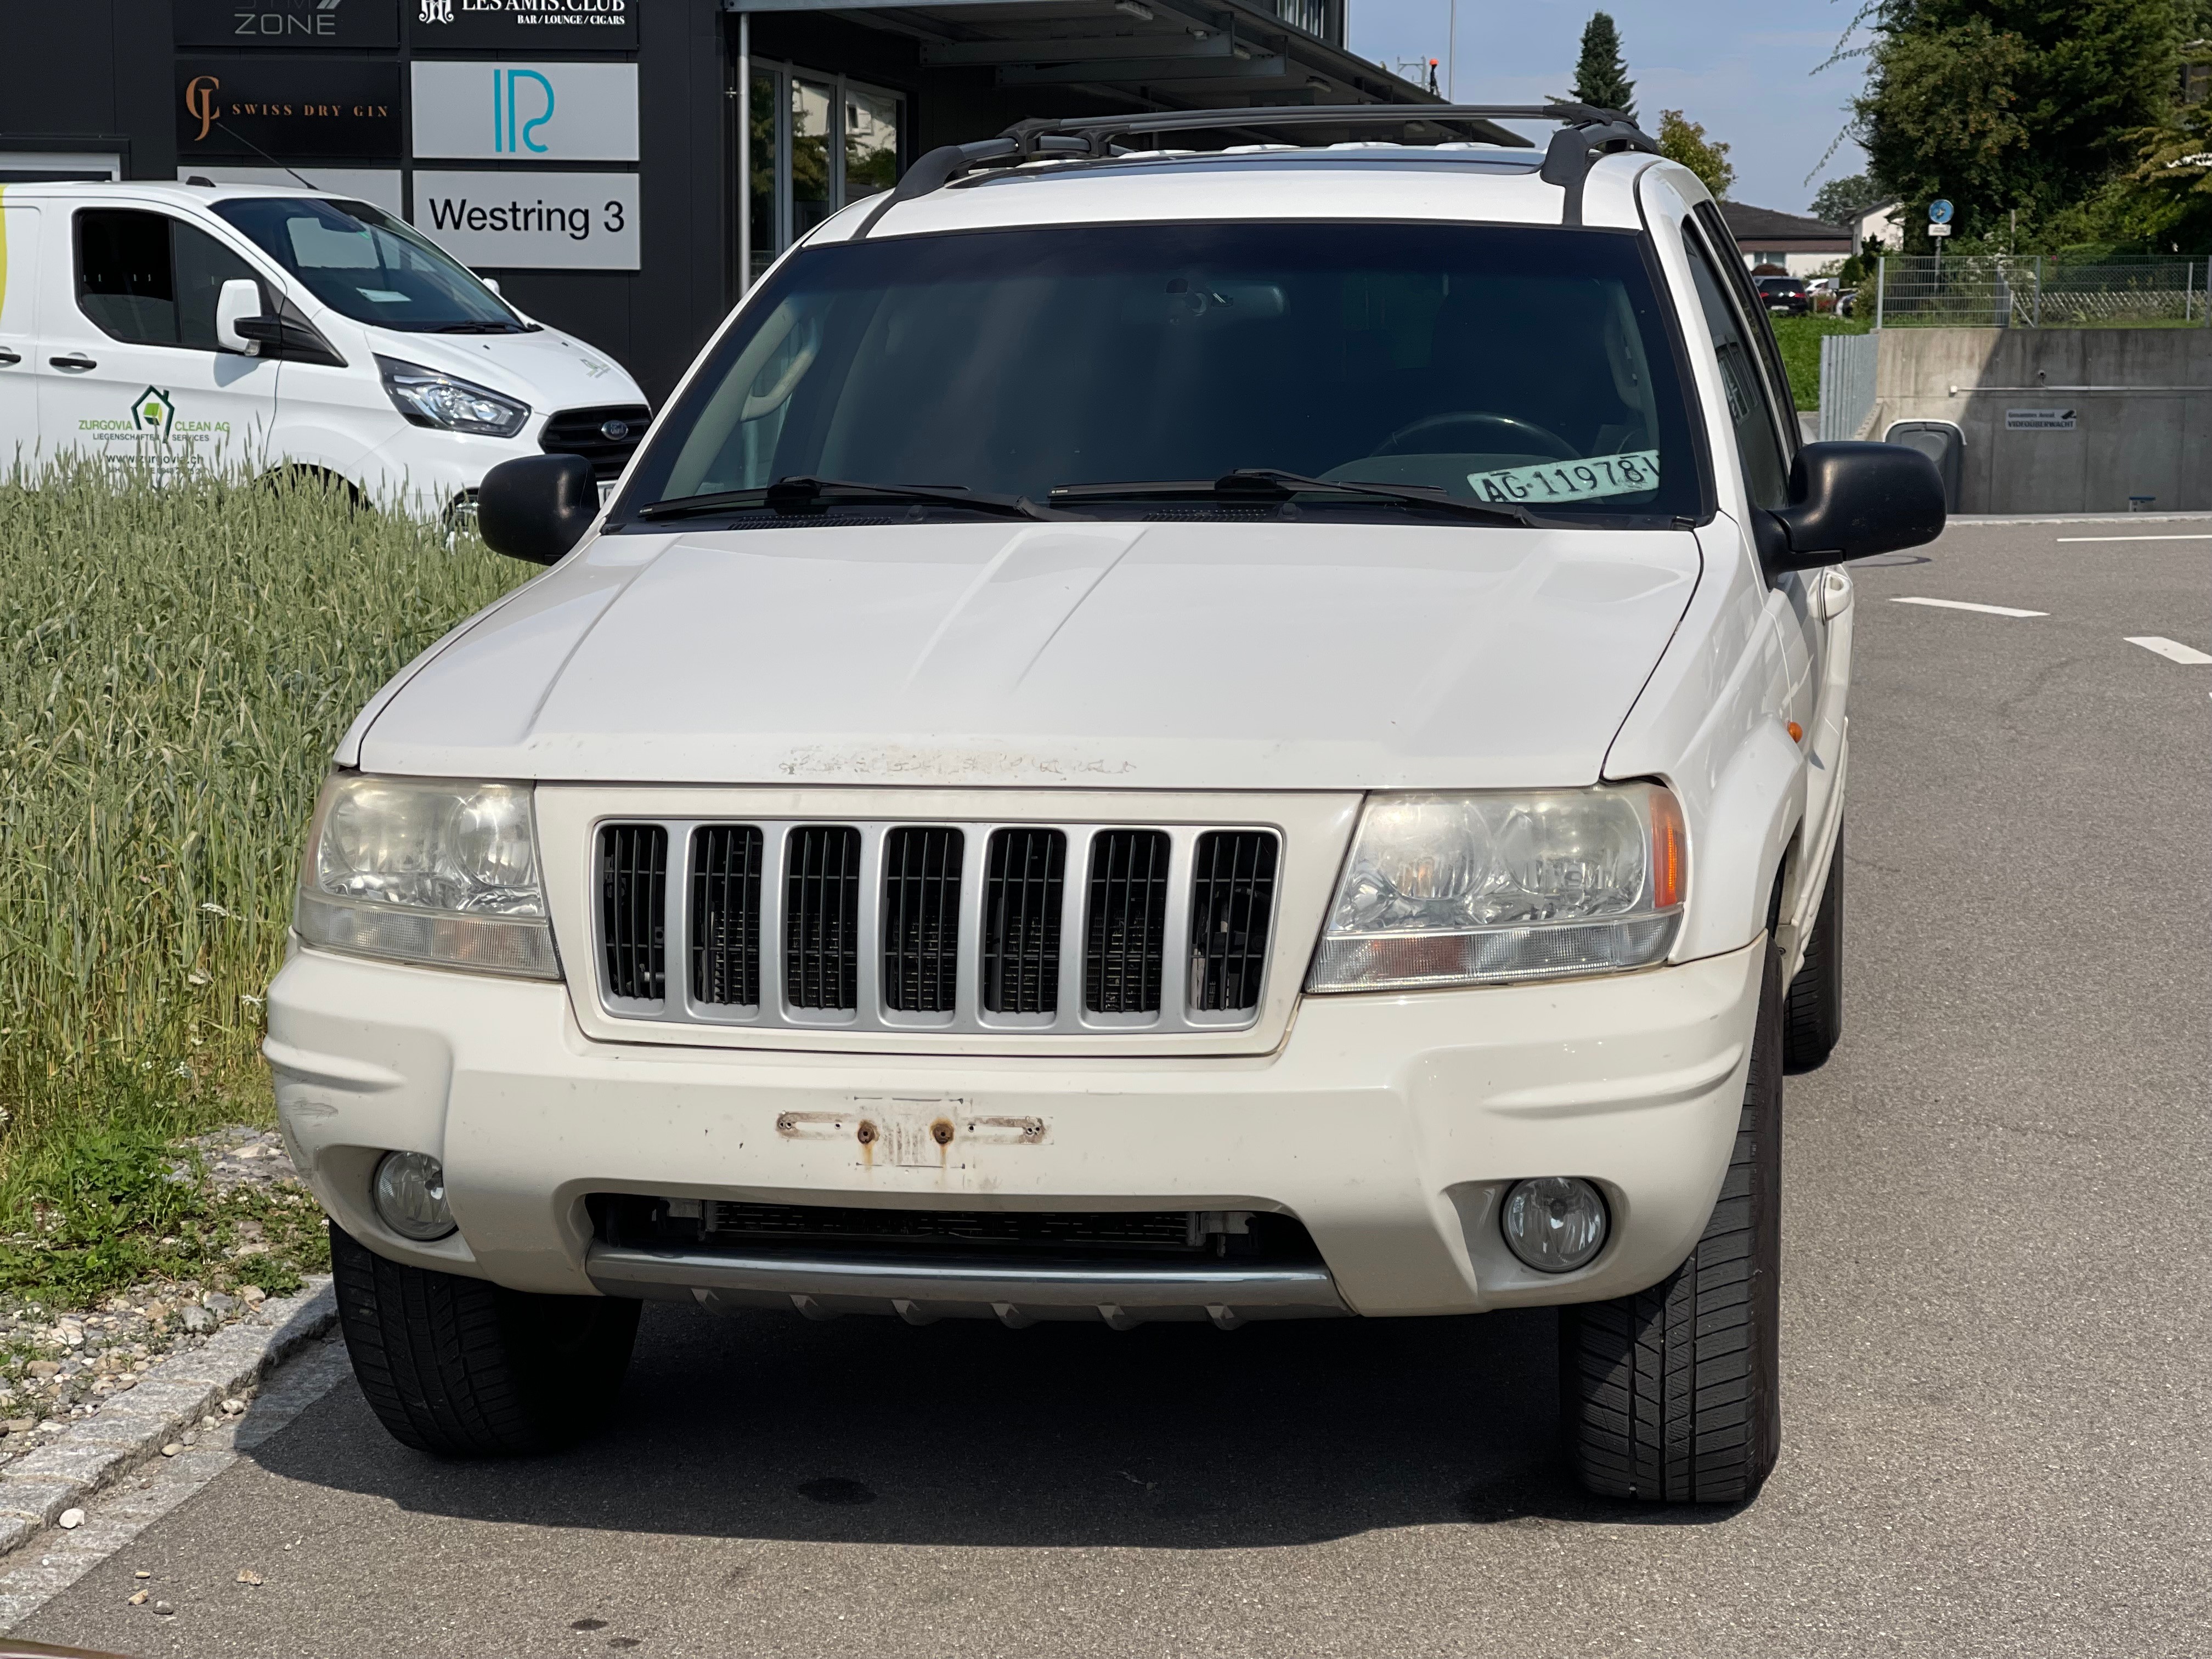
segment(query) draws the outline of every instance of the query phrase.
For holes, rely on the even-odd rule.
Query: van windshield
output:
[[[1676,349],[1638,235],[1589,229],[1310,222],[1027,228],[835,245],[798,253],[753,297],[656,430],[613,517],[665,522],[679,500],[697,504],[795,479],[963,490],[1097,515],[1218,513],[1243,517],[1261,510],[1203,487],[1243,470],[1372,486],[1576,520],[1659,526],[1696,513],[1706,493]],[[1273,510],[1403,514],[1408,507],[1370,491],[1292,492]],[[777,503],[821,510],[833,492],[786,488]],[[1103,488],[1174,483],[1180,492]]]
[[[313,198],[241,198],[217,203],[214,210],[276,260],[324,303],[353,320],[405,331],[520,332],[530,326],[477,277],[411,228],[365,202]]]

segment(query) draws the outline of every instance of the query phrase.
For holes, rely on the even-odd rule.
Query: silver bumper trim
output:
[[[1154,1320],[1207,1320],[1226,1329],[1254,1319],[1349,1315],[1325,1267],[1111,1267],[943,1264],[647,1249],[599,1243],[588,1253],[585,1270],[605,1294],[697,1302],[707,1306],[777,1306],[822,1319],[849,1312],[894,1315],[917,1324],[947,1316],[994,1317],[1012,1327],[1044,1319],[1099,1319],[1116,1328]]]

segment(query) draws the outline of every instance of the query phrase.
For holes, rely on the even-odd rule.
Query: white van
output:
[[[260,472],[296,469],[343,480],[372,501],[429,518],[465,508],[487,469],[510,458],[549,452],[584,456],[604,488],[617,477],[644,432],[650,413],[637,383],[605,353],[531,320],[423,236],[371,204],[301,189],[141,181],[0,185],[0,471],[77,453]]]

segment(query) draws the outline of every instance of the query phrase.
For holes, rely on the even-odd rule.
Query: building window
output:
[[[1275,11],[1282,20],[1316,37],[1326,39],[1328,35],[1326,0],[1276,0]]]
[[[752,77],[749,217],[754,276],[762,273],[776,255],[848,204],[890,188],[901,168],[907,118],[903,96],[848,79],[756,60]]]

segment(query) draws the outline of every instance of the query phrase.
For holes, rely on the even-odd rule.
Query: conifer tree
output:
[[[1634,120],[1634,85],[1626,76],[1626,66],[1620,55],[1620,38],[1614,19],[1604,11],[1595,13],[1583,32],[1573,92],[1574,100],[1594,106],[1618,111]]]

